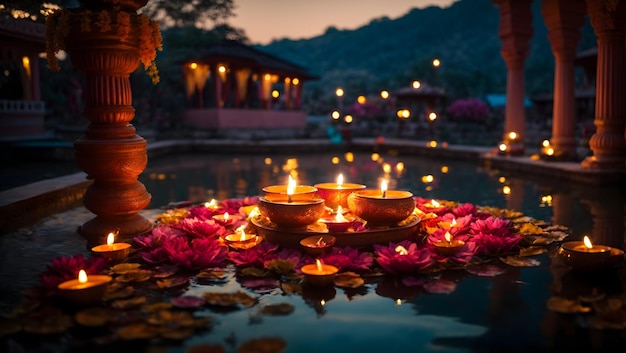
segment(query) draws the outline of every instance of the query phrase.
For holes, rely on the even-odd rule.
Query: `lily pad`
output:
[[[522,267],[529,267],[538,266],[541,264],[538,260],[531,258],[527,257],[515,256],[508,256],[504,258],[501,257],[500,260],[505,263],[511,266]]]
[[[214,292],[204,293],[203,297],[208,304],[220,306],[234,306],[241,305],[245,307],[251,307],[256,303],[257,299],[241,291],[238,291],[234,293],[222,293]]]
[[[184,277],[180,276],[182,277],[174,277],[161,279],[156,282],[158,287],[163,289],[181,287],[189,284],[189,277]]]
[[[541,254],[547,252],[547,250],[545,247],[535,246],[531,246],[529,247],[520,249],[519,256],[532,256]]]
[[[282,281],[281,286],[282,291],[286,294],[294,294],[301,293],[302,291],[302,285],[299,283],[283,282]]]
[[[172,276],[177,273],[180,269],[178,266],[172,265],[159,265],[161,266],[157,266],[151,271],[153,272],[152,277],[153,278],[158,279],[167,278]]]
[[[277,304],[272,304],[264,306],[260,311],[263,315],[277,316],[282,315],[286,315],[290,314],[295,310],[294,306],[288,303],[281,303]]]
[[[135,292],[134,287],[120,283],[116,282],[111,282],[104,295],[103,298],[104,301],[108,301],[127,298],[131,297]]]
[[[357,288],[363,286],[365,282],[363,278],[359,274],[352,272],[344,272],[336,275],[334,279],[334,284],[339,287],[344,288]]]
[[[156,337],[158,333],[152,326],[146,323],[135,323],[122,327],[116,331],[116,335],[119,339],[126,340],[133,340],[150,339]]]
[[[142,270],[134,270],[126,272],[120,276],[116,277],[116,281],[124,283],[137,282],[143,282],[148,280],[152,277],[152,272],[148,270]]]
[[[138,263],[120,263],[111,267],[110,270],[115,274],[123,274],[130,271],[133,271],[137,269],[142,265]]]
[[[189,312],[185,311],[179,311],[161,310],[150,314],[147,319],[147,323],[154,325],[166,325],[170,328],[181,327],[193,327],[195,323],[193,316]]]
[[[208,269],[202,271],[197,274],[196,273],[196,277],[201,279],[210,280],[216,279],[217,280],[221,280],[225,279],[226,276],[224,271],[220,269]]]
[[[266,277],[271,274],[271,272],[265,269],[263,269],[255,267],[246,267],[241,270],[240,273],[245,276],[260,277]]]
[[[140,297],[136,297],[128,299],[121,299],[113,301],[111,304],[112,307],[118,309],[127,309],[136,308],[146,303],[147,299],[145,296],[138,296]]]

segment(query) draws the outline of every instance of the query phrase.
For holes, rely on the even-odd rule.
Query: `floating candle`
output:
[[[435,248],[438,253],[445,256],[451,256],[455,254],[465,245],[464,241],[457,239],[453,239],[451,234],[447,230],[444,236],[445,239],[440,240],[434,243]]]
[[[316,235],[314,236],[306,237],[300,241],[300,245],[304,247],[305,251],[312,256],[318,256],[324,253],[333,247],[336,241],[336,237],[329,235]]]
[[[123,260],[127,258],[130,252],[131,244],[122,242],[118,243],[115,242],[115,237],[119,232],[110,232],[107,237],[107,244],[99,245],[91,248],[92,254],[95,256],[103,257],[110,262],[118,262]]]
[[[245,227],[240,227],[236,233],[229,234],[224,238],[227,242],[232,248],[241,249],[245,249],[250,248],[258,244],[260,238],[255,234],[245,232]]]
[[[585,236],[583,241],[572,241],[563,243],[559,249],[559,254],[565,263],[575,270],[590,271],[606,268],[614,264],[615,262],[612,254],[613,252],[611,247],[602,245],[593,245],[588,236]]]
[[[112,276],[102,275],[87,275],[84,269],[79,270],[78,279],[68,280],[58,285],[58,289],[61,296],[67,300],[80,305],[93,305],[101,302],[103,296],[106,290],[108,283],[112,281]]]
[[[338,268],[334,266],[321,263],[320,259],[316,259],[316,264],[311,264],[305,265],[300,269],[304,275],[305,283],[315,286],[327,286],[333,284],[334,277],[338,271]]]
[[[338,206],[337,212],[334,218],[327,219],[322,219],[321,222],[325,224],[330,232],[344,232],[348,230],[354,223],[354,222],[347,219],[343,214],[343,210],[342,206]]]

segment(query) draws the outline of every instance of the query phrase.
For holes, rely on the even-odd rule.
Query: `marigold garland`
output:
[[[66,49],[65,41],[71,30],[70,18],[77,18],[79,24],[78,31],[85,33],[97,31],[101,33],[112,32],[123,41],[128,39],[132,31],[139,33],[139,58],[154,85],[160,81],[158,69],[155,62],[157,51],[163,51],[161,33],[158,24],[150,19],[144,14],[136,14],[133,20],[131,12],[120,11],[120,6],[127,2],[114,0],[109,1],[112,5],[112,10],[103,10],[96,12],[86,9],[63,9],[52,12],[47,18],[45,31],[46,37],[46,48],[48,67],[52,72],[61,70],[55,55],[60,51]],[[138,28],[134,30],[134,23]]]

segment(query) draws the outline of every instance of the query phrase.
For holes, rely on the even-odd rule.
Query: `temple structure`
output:
[[[304,128],[306,124],[306,114],[300,110],[302,88],[306,80],[317,79],[304,68],[236,41],[225,40],[205,48],[195,56],[183,62],[183,71],[189,108],[185,111],[184,121],[186,125],[197,128],[223,130],[234,129],[267,129]]]
[[[9,18],[0,17],[0,67],[2,74],[0,81],[0,138],[31,137],[38,137],[44,134],[44,123],[45,103],[41,100],[39,70],[39,53],[45,52],[44,25],[29,21],[25,21]]]
[[[582,163],[582,167],[591,169],[624,171],[626,142],[624,136],[625,131],[626,109],[625,97],[626,61],[626,0],[542,0],[542,15],[548,28],[548,36],[555,58],[555,71],[552,134],[550,141],[557,156],[564,160],[572,160],[575,156],[576,141],[574,136],[575,116],[575,97],[574,66],[577,45],[580,38],[580,29],[584,23],[584,16],[588,14],[598,40],[596,75],[596,95],[594,121],[596,130],[588,143],[593,155],[586,158]],[[525,138],[525,117],[523,108],[524,92],[524,67],[529,48],[529,41],[533,33],[532,24],[531,0],[493,0],[499,8],[501,19],[499,33],[502,43],[501,52],[507,67],[507,104],[505,114],[505,135],[515,131],[522,142]]]

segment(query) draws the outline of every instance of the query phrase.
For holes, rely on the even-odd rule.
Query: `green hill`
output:
[[[446,8],[432,7],[421,9],[414,8],[405,15],[393,20],[383,17],[372,20],[369,24],[354,30],[341,30],[331,27],[321,36],[303,40],[281,39],[257,48],[304,66],[320,77],[319,81],[308,83],[305,89],[305,100],[308,109],[314,112],[333,101],[334,89],[340,86],[346,90],[346,100],[350,101],[360,94],[373,95],[383,89],[391,90],[409,85],[415,79],[444,86],[449,94],[455,97],[478,97],[490,92],[504,92],[506,83],[506,68],[500,53],[501,42],[498,37],[499,13],[497,6],[490,0],[461,0]],[[526,68],[526,88],[529,95],[552,90],[554,60],[547,37],[547,32],[541,13],[541,2],[536,0],[533,4],[533,36]],[[588,20],[583,29],[579,49],[583,50],[595,45],[595,36]],[[436,56],[443,63],[436,73],[431,63]]]

